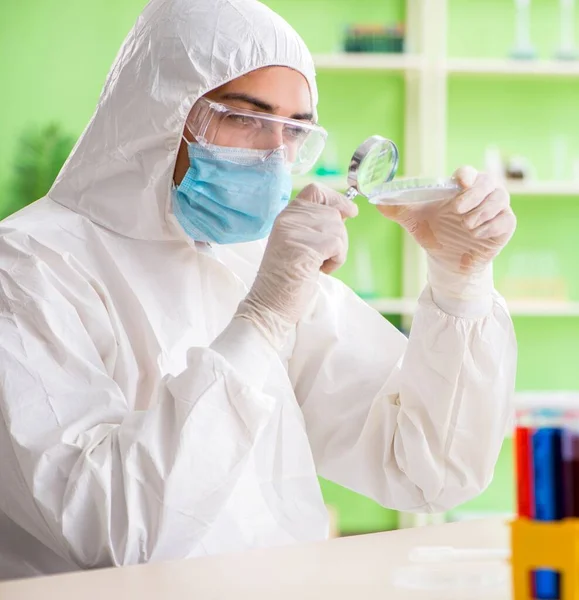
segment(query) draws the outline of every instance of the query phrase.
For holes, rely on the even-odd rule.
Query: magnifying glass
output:
[[[424,204],[446,200],[453,198],[462,189],[453,178],[404,178],[392,181],[397,172],[399,160],[399,152],[395,143],[383,137],[375,135],[364,141],[355,152],[350,163],[348,174],[348,182],[349,188],[345,196],[351,200],[359,195],[365,196],[372,204],[381,205],[408,205]]]
[[[392,180],[397,172],[399,160],[399,152],[395,143],[378,135],[374,135],[366,140],[358,147],[351,160],[348,172],[348,184],[349,188],[346,193],[346,197],[351,200],[359,194],[369,199],[373,197],[384,185]]]

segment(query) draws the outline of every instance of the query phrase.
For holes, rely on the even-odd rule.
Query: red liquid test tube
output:
[[[533,470],[531,441],[532,431],[526,427],[517,427],[515,433],[516,462],[517,500],[517,511],[519,517],[529,518],[533,518],[534,514]]]

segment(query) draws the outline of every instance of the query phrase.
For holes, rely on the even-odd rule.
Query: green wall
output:
[[[449,9],[448,50],[450,56],[459,57],[503,58],[509,55],[514,45],[514,25],[515,5],[514,0],[448,0]],[[531,13],[531,39],[540,58],[552,58],[556,52],[559,33],[558,10],[559,0],[532,0]],[[576,16],[577,25],[579,25],[579,12]]]
[[[488,145],[497,145],[508,155],[523,155],[531,161],[538,179],[549,180],[572,177],[572,158],[579,158],[579,120],[576,116],[579,99],[579,84],[577,80],[547,78],[539,81],[523,77],[472,77],[452,75],[448,86],[449,118],[447,163],[452,165],[465,161],[482,167],[485,149]],[[563,145],[563,157],[559,156],[558,145]]]
[[[265,3],[281,15],[296,28],[310,49],[314,53],[328,53],[341,51],[342,33],[347,25],[351,23],[364,23],[403,22],[405,18],[405,2],[401,0],[266,0]]]
[[[0,189],[4,204],[7,200],[8,185],[16,142],[25,127],[56,121],[61,122],[72,135],[79,136],[93,113],[101,88],[122,41],[145,4],[144,0],[96,0],[92,2],[80,2],[76,0],[19,0],[15,2],[7,1],[0,3],[0,78],[2,90],[0,97]]]
[[[579,205],[576,198],[524,198],[514,197],[513,204],[518,220],[518,230],[512,242],[496,262],[495,273],[498,289],[505,288],[508,278],[520,272],[517,255],[529,256],[529,262],[526,268],[532,272],[522,274],[531,277],[533,268],[537,269],[537,265],[533,263],[533,258],[547,252],[558,264],[558,276],[564,280],[567,286],[570,299],[579,301],[579,263],[577,259],[576,241],[579,224]],[[529,390],[579,390],[579,370],[576,366],[577,344],[579,337],[579,318],[556,318],[516,317],[514,321],[519,345],[519,367],[517,377],[517,388],[522,391]]]
[[[73,0],[22,0],[0,4],[0,79],[3,91],[0,100],[0,210],[9,203],[8,184],[16,140],[26,126],[59,120],[71,134],[78,136],[90,118],[108,70],[123,39],[144,4],[144,0],[95,0],[87,4]],[[559,172],[571,173],[572,159],[579,154],[579,121],[574,114],[579,103],[579,81],[571,80],[451,76],[448,90],[449,118],[447,163],[450,169],[467,162],[482,168],[485,147],[496,143],[509,153],[524,154],[532,161],[540,178],[549,179]],[[369,134],[382,133],[403,146],[404,77],[396,74],[320,71],[320,120],[330,133],[330,150],[339,166],[345,166],[354,147]],[[574,199],[513,198],[520,225],[514,241],[496,263],[496,279],[500,289],[520,268],[520,254],[547,253],[558,263],[559,276],[567,280],[571,299],[579,300],[579,277],[574,244],[579,218],[579,207]],[[579,319],[516,318],[515,323],[520,346],[519,390],[576,388],[579,384],[579,369],[574,367],[574,341],[579,335]],[[358,290],[382,296],[396,296],[401,294],[401,234],[397,227],[380,217],[372,207],[361,203],[361,217],[350,222],[351,258],[337,275]],[[327,53],[339,50],[341,34],[348,22],[387,22],[404,20],[403,0],[268,0],[268,4],[282,14],[298,29],[314,52]],[[448,45],[451,56],[504,57],[509,53],[513,41],[512,0],[449,0],[450,15]],[[346,532],[395,527],[395,514],[332,484],[323,483],[326,498],[340,507],[342,529]],[[507,440],[490,489],[464,509],[510,511],[513,504],[511,442]],[[558,19],[555,0],[533,0],[533,34],[542,57],[550,57],[556,49]],[[370,255],[373,285],[360,278],[358,266]],[[564,166],[557,160],[556,143],[567,146],[567,158]]]
[[[396,140],[403,153],[403,114],[405,103],[405,90],[404,81],[401,75],[387,76],[378,72],[336,72],[322,71],[317,74],[320,93],[319,112],[320,123],[329,131],[328,151],[337,166],[345,170],[357,145],[370,136],[378,133]],[[357,290],[368,295],[389,297],[401,295],[401,231],[396,225],[382,218],[373,206],[360,200],[360,218],[347,222],[352,244],[350,258],[337,275]],[[369,279],[359,274],[363,272],[361,264],[370,258],[372,275]],[[323,6],[325,2],[319,2],[314,7]]]

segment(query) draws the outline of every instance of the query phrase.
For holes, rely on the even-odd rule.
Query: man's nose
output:
[[[267,128],[267,143],[269,149],[277,148],[285,144],[284,135],[284,126],[280,123],[270,123]]]

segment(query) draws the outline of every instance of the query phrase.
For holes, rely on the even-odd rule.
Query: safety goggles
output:
[[[202,97],[195,105],[187,120],[186,127],[196,142],[211,149],[211,145],[225,147],[256,150],[260,160],[265,160],[273,153],[283,152],[290,171],[294,174],[304,174],[312,168],[322,153],[328,134],[322,127],[310,122],[281,117],[266,113],[232,107]],[[230,161],[235,162],[235,153],[232,153]],[[247,165],[247,157],[243,156],[243,162]]]

